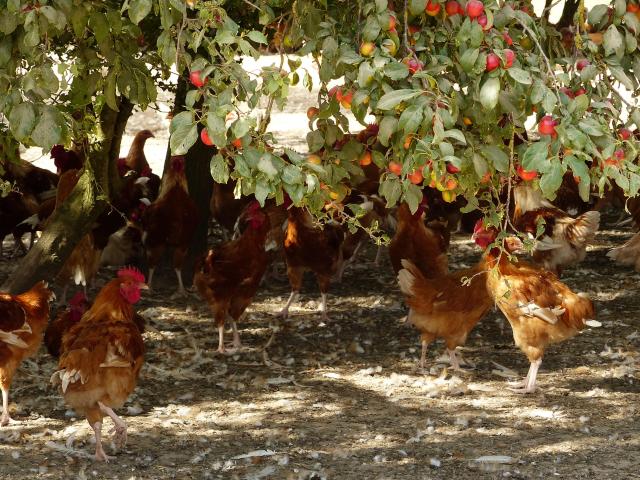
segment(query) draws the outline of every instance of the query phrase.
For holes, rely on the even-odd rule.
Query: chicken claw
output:
[[[9,423],[13,421],[13,420],[9,415],[8,413],[3,413],[1,417],[0,418],[0,427],[3,427],[9,425]]]
[[[127,427],[125,422],[121,419],[117,415],[110,407],[108,407],[101,402],[98,402],[101,411],[105,414],[109,416],[112,420],[114,424],[114,429],[109,433],[114,433],[114,442],[117,448],[121,448],[126,445],[127,437]]]

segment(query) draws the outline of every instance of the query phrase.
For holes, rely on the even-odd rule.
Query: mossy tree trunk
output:
[[[59,270],[78,242],[91,228],[94,222],[107,204],[106,199],[110,197],[110,192],[117,191],[118,185],[112,185],[113,177],[110,172],[114,171],[124,127],[134,107],[128,102],[121,102],[120,112],[116,112],[105,106],[102,112],[100,121],[104,140],[89,152],[88,160],[78,183],[64,203],[53,214],[48,221],[48,225],[39,240],[21,261],[14,273],[1,289],[15,294],[28,290],[39,280],[45,280],[51,283],[55,280]]]

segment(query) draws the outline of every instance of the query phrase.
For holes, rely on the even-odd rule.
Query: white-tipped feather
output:
[[[560,307],[549,308],[547,307],[542,307],[532,302],[527,304],[521,303],[517,306],[525,316],[538,318],[551,324],[556,324],[558,321],[560,316],[565,313],[565,309]]]
[[[40,221],[38,214],[34,214],[26,219],[19,223],[18,226],[23,225],[29,225],[32,229],[36,227]]]
[[[148,207],[149,206],[150,206],[152,202],[147,198],[145,197],[139,199],[140,203],[141,203]]]
[[[139,177],[134,183],[134,184],[139,185],[145,185],[149,182],[150,178],[145,176],[143,177]]]
[[[21,348],[25,349],[29,346],[13,332],[7,332],[0,329],[0,342],[1,342]]]
[[[401,263],[404,268],[400,270],[398,274],[398,282],[400,290],[406,295],[413,296],[413,287],[415,282],[415,278],[409,269],[412,265],[413,266],[411,262],[405,259],[401,259]]]

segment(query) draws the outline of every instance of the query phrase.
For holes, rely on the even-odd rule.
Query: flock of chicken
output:
[[[339,280],[369,236],[365,230],[378,225],[394,231],[388,251],[409,311],[407,321],[420,332],[422,341],[421,367],[425,364],[427,346],[437,338],[444,339],[453,369],[461,368],[455,348],[464,344],[469,333],[494,304],[499,307],[511,325],[515,342],[530,361],[530,370],[517,390],[526,394],[536,390],[536,377],[546,346],[572,337],[587,325],[596,324],[593,304],[585,294],[575,293],[558,279],[563,268],[584,259],[587,245],[599,228],[600,213],[577,201],[582,213],[574,217],[545,200],[529,181],[514,186],[511,223],[517,231],[536,234],[543,219],[544,233],[536,240],[531,263],[514,258],[524,245],[516,236],[500,236],[503,249],[497,248],[498,230],[475,218],[460,218],[458,204],[446,208],[426,187],[424,200],[414,214],[405,203],[391,211],[375,193],[380,172],[371,164],[365,178],[336,209],[358,204],[360,228],[353,232],[338,222],[318,224],[306,209],[294,206],[287,198],[280,206],[269,199],[263,208],[253,199],[234,199],[234,183],[215,185],[210,205],[212,216],[233,237],[197,260],[193,282],[196,289],[210,307],[219,333],[218,352],[225,352],[224,331],[226,321],[232,323],[234,348],[241,345],[237,323],[242,321],[270,266],[284,260],[292,292],[280,315],[286,317],[300,290],[304,271],[314,272],[321,292],[321,315],[327,320],[327,295],[331,283]],[[107,461],[101,440],[101,424],[107,415],[114,422],[116,446],[126,443],[126,424],[112,410],[121,407],[135,387],[144,356],[144,319],[132,309],[144,289],[150,288],[156,266],[167,248],[172,249],[179,294],[185,294],[181,271],[197,223],[198,209],[188,193],[184,157],[172,157],[162,180],[152,174],[144,155],[144,142],[153,134],[145,130],[137,134],[129,153],[118,165],[123,182],[121,194],[96,222],[65,263],[56,281],[66,290],[71,279],[86,286],[94,277],[100,265],[130,263],[138,251],[144,250],[149,271],[147,283],[143,274],[135,267],[124,267],[100,291],[91,305],[82,291],[49,323],[49,303],[56,297],[43,281],[21,295],[0,294],[0,385],[4,402],[0,426],[9,424],[8,388],[21,361],[37,351],[43,338],[48,350],[60,363],[51,380],[60,384],[66,402],[77,412],[85,415],[96,436],[96,459]],[[80,154],[56,146],[53,152],[59,177],[24,163],[6,167],[6,177],[20,188],[0,201],[0,224],[3,235],[13,234],[20,249],[22,234],[46,228],[47,217],[65,200],[83,172]],[[461,225],[473,225],[473,240],[485,251],[479,262],[470,268],[450,273],[447,252],[451,230]],[[639,261],[640,242],[635,236],[628,244],[613,251],[612,256],[629,264]]]

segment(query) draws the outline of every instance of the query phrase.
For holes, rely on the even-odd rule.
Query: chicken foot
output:
[[[110,433],[114,433],[114,442],[117,448],[122,448],[126,445],[127,437],[127,427],[125,422],[121,419],[117,415],[110,407],[108,407],[101,402],[98,402],[98,406],[103,413],[111,418],[114,424],[114,430]]]
[[[181,271],[181,269],[177,268],[175,268],[175,272],[177,277],[178,283],[178,290],[172,296],[172,298],[180,297],[184,297],[188,295],[184,287]]]
[[[319,310],[321,314],[323,322],[328,322],[329,320],[327,313],[327,294],[323,292],[321,294],[321,304]]]
[[[523,394],[535,393],[536,389],[536,381],[538,370],[542,362],[541,358],[530,363],[530,367],[527,375],[523,381],[511,385],[513,386],[508,389],[516,393]]]
[[[0,427],[6,426],[10,423],[12,419],[9,415],[9,407],[8,396],[9,390],[2,387],[2,408],[3,406],[2,414],[0,418]]]

